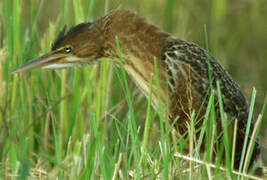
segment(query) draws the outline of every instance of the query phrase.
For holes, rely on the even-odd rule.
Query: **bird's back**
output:
[[[215,99],[217,99],[217,94],[216,81],[219,81],[223,102],[224,111],[238,120],[237,144],[235,157],[236,167],[240,166],[239,165],[247,124],[249,110],[247,102],[238,85],[217,61],[214,57],[210,56],[206,51],[194,43],[188,42],[173,38],[169,38],[166,42],[162,52],[162,59],[166,68],[168,76],[168,83],[171,94],[171,115],[173,119],[179,117],[178,124],[179,129],[183,132],[187,131],[186,123],[186,119],[189,119],[193,110],[200,111],[200,115],[204,115],[206,109],[201,107],[207,105],[207,100],[210,93],[210,89],[214,90],[215,95]],[[252,157],[252,162],[255,161],[260,153],[260,148],[257,141]],[[217,119],[219,119],[219,109],[217,104],[216,106],[218,115]],[[219,128],[221,122],[217,122]],[[250,133],[254,125],[253,121],[252,126]]]

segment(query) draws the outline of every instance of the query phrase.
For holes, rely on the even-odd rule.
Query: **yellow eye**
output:
[[[66,47],[65,45],[64,51],[67,53],[71,53],[72,51],[72,46],[68,45]]]

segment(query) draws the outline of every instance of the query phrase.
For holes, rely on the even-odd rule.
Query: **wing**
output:
[[[189,73],[184,67],[189,67],[190,73],[190,81],[188,81],[194,89],[201,97],[205,97],[208,91],[209,93],[210,82],[211,80],[211,86],[215,93],[217,92],[216,81],[219,81],[223,100],[224,110],[225,112],[230,114],[235,117],[238,121],[238,130],[236,151],[235,158],[235,163],[236,169],[239,165],[245,136],[249,111],[248,105],[245,98],[240,89],[238,85],[231,77],[225,69],[216,61],[214,57],[210,56],[206,51],[195,44],[190,42],[186,42],[181,40],[176,39],[172,39],[167,41],[165,46],[164,46],[162,59],[165,63],[169,78],[169,82],[168,82],[171,92],[176,93],[179,88],[179,83],[181,83],[177,77],[182,76],[188,77]],[[252,159],[250,166],[257,160],[261,151],[260,146],[256,138],[255,148],[253,152]],[[252,122],[250,133],[252,133],[252,129],[254,128],[254,122]],[[209,74],[209,70],[211,75],[211,79],[210,81]],[[184,91],[179,91],[180,93]]]
[[[223,100],[224,107],[224,111],[230,114],[235,117],[239,120],[239,128],[245,129],[248,116],[248,105],[245,98],[240,89],[238,85],[231,77],[225,69],[216,61],[214,57],[208,55],[206,51],[195,44],[190,42],[186,42],[181,40],[176,39],[172,39],[166,43],[164,50],[162,59],[165,62],[169,77],[169,86],[171,91],[175,91],[178,86],[179,86],[179,82],[177,78],[180,73],[184,76],[188,76],[188,74],[183,67],[185,65],[190,68],[191,75],[190,75],[192,86],[203,98],[209,90],[210,81],[209,76],[209,66],[210,68],[211,80],[212,87],[217,93],[216,86],[216,81],[219,81]],[[208,60],[210,62],[210,66],[208,64]]]

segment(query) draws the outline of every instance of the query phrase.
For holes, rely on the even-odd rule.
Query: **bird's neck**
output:
[[[163,105],[166,107],[166,103],[168,99],[166,91],[167,87],[166,82],[166,75],[165,68],[161,60],[163,47],[166,40],[170,35],[161,31],[157,27],[147,23],[144,19],[131,12],[127,11],[117,11],[109,13],[107,16],[103,17],[104,27],[105,27],[104,32],[106,38],[105,43],[105,55],[113,59],[116,64],[119,64],[118,49],[115,38],[116,37],[118,38],[120,49],[124,64],[124,67],[127,73],[129,74],[136,84],[144,94],[147,98],[149,95],[150,89],[149,87],[151,76],[153,76],[152,97],[152,101],[154,108],[158,108],[158,94],[157,89],[160,89],[160,94]],[[157,62],[157,66],[158,76],[156,76],[155,66],[154,62]],[[159,84],[155,83],[158,79]]]

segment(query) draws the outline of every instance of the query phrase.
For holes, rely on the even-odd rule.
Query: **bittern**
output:
[[[148,97],[150,90],[150,77],[155,75],[155,67],[158,67],[158,81],[153,81],[152,88],[152,105],[156,110],[159,104],[159,96],[161,99],[162,107],[168,107],[164,110],[169,112],[168,119],[171,121],[177,120],[176,125],[179,131],[183,133],[187,131],[187,123],[193,110],[198,111],[203,115],[207,106],[207,92],[214,91],[217,98],[217,89],[216,82],[218,81],[220,85],[223,102],[224,112],[238,120],[237,141],[235,156],[235,167],[238,167],[241,157],[242,148],[244,141],[248,118],[249,110],[247,102],[238,85],[216,60],[203,49],[197,45],[174,37],[170,34],[162,31],[157,27],[146,22],[145,19],[130,11],[124,10],[115,10],[102,17],[92,22],[79,24],[66,32],[66,27],[61,31],[53,44],[50,52],[17,68],[13,73],[24,72],[38,68],[55,68],[70,67],[78,65],[89,65],[97,62],[104,57],[111,59],[115,64],[119,65],[121,61],[118,52],[118,48],[116,42],[119,42],[123,66],[125,70],[146,97]],[[256,139],[255,147],[252,156],[252,162],[256,161],[260,153],[260,146]],[[217,112],[219,107],[216,105]],[[117,36],[118,41],[115,40]]]

